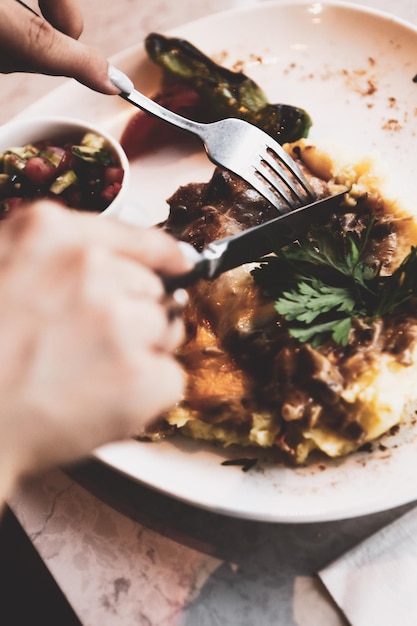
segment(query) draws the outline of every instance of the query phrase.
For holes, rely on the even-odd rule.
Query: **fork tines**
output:
[[[314,201],[316,196],[308,181],[297,164],[285,151],[280,145],[279,153],[272,146],[266,146],[265,152],[260,155],[260,166],[255,174],[262,179],[271,189],[274,196],[279,195],[282,199],[292,209]]]

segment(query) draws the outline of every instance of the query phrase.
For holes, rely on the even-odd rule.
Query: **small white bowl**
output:
[[[124,171],[124,176],[120,191],[111,203],[102,211],[101,215],[119,215],[126,198],[130,175],[130,168],[128,159],[121,145],[111,134],[92,124],[76,118],[54,116],[53,117],[19,118],[0,126],[0,153],[11,147],[18,147],[44,140],[46,139],[56,141],[58,146],[61,139],[73,136],[82,135],[88,132],[92,132],[104,137],[111,151],[115,153]]]

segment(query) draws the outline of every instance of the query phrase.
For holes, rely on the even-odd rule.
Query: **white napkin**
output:
[[[318,573],[325,586],[339,607],[353,626],[417,626],[417,507],[416,507],[358,545],[340,558]]]

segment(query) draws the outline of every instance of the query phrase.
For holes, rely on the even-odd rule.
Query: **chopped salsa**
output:
[[[104,137],[92,132],[88,132],[79,137],[67,138],[60,142],[45,140],[18,147],[10,147],[0,154],[0,219],[4,218],[13,208],[23,201],[44,198],[54,199],[71,208],[80,210],[101,212],[109,206],[121,189],[124,173],[118,158]]]

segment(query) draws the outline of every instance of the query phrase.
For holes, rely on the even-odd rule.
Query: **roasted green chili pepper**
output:
[[[228,117],[238,117],[246,120],[261,128],[281,143],[290,142],[307,136],[312,122],[308,113],[303,109],[289,105],[270,103],[262,89],[251,79],[241,72],[234,72],[217,64],[185,39],[170,38],[152,32],[145,40],[146,50],[151,60],[163,68],[166,78],[184,82],[192,87],[200,96],[207,109],[212,115],[212,120]]]

